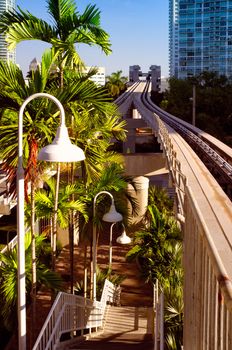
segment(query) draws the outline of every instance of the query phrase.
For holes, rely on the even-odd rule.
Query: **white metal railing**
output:
[[[164,152],[167,159],[167,164],[169,168],[171,179],[176,191],[177,207],[177,217],[184,220],[184,207],[185,189],[187,181],[186,178],[181,169],[181,164],[177,157],[176,151],[174,149],[173,144],[168,131],[163,121],[157,116],[158,130],[158,140],[161,144]]]
[[[1,253],[5,253],[7,250],[11,250],[16,246],[17,242],[17,235],[1,250]]]
[[[153,284],[153,298],[154,318],[155,319],[154,326],[154,350],[164,350],[164,293],[159,293],[158,281],[157,279],[156,284]]]
[[[83,297],[61,292],[58,294],[50,311],[42,329],[32,350],[54,350],[61,343],[60,339],[63,333],[70,333],[78,331],[83,331],[88,329],[90,333],[94,330],[95,331],[99,328],[103,327],[103,323],[106,304],[114,302],[115,288],[113,284],[106,279],[102,294],[101,301],[94,302],[91,300]]]

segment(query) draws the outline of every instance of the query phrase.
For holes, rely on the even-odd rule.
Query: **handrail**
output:
[[[16,246],[17,242],[17,235],[1,250],[1,253],[5,253],[7,250],[11,250]]]
[[[214,272],[216,276],[219,287],[222,293],[223,298],[228,309],[232,313],[232,282],[229,276],[218,252],[218,250],[207,227],[203,216],[194,197],[193,193],[190,187],[186,185],[186,193],[188,196],[189,201],[191,201],[191,205],[195,213],[198,217],[199,226],[201,226],[201,232],[204,232],[204,236],[207,246],[207,251],[211,258],[211,264],[212,262]]]
[[[32,350],[52,350],[56,349],[58,345],[62,343],[60,339],[63,333],[69,333],[77,331],[83,331],[89,329],[89,332],[96,331],[101,327],[103,327],[104,314],[107,303],[114,303],[115,286],[110,281],[106,280],[105,281],[102,294],[101,301],[95,301],[71,294],[59,292],[43,326]]]

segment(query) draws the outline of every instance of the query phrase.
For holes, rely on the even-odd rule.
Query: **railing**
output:
[[[169,169],[172,185],[175,189],[176,193],[177,204],[177,211],[176,209],[177,218],[182,222],[184,222],[184,201],[185,197],[186,177],[183,173],[181,169],[181,164],[177,157],[176,151],[174,150],[172,142],[168,131],[161,119],[157,115],[158,129],[158,140],[161,144],[165,155],[167,160],[167,165]]]
[[[1,250],[1,253],[5,253],[7,250],[11,250],[16,246],[17,242],[17,235]]]
[[[219,229],[217,232],[210,231],[205,222],[205,220],[193,193],[189,187],[186,187],[185,218],[186,217],[184,247],[184,265],[187,270],[185,277],[185,308],[184,348],[189,349],[196,349],[209,350],[213,349],[222,350],[228,350],[232,349],[232,293],[231,266],[232,250],[230,237],[223,237]]]
[[[53,305],[42,329],[32,350],[55,350],[62,343],[61,338],[62,334],[66,334],[69,333],[74,335],[78,330],[82,335],[85,330],[89,330],[89,333],[103,327],[104,314],[106,305],[108,303],[114,303],[115,289],[113,284],[106,279],[104,286],[101,301],[94,302],[83,297],[61,292],[58,295]]]
[[[232,270],[231,266],[232,250],[231,230],[232,226],[232,206],[230,201],[205,170],[200,169],[189,151],[184,149],[184,144],[180,142],[182,153],[186,152],[190,166],[181,162],[174,146],[168,130],[157,117],[159,128],[158,135],[168,161],[168,165],[177,194],[177,218],[183,223],[184,239],[184,268],[185,272],[184,295],[184,348],[196,350],[228,350],[232,349]],[[183,172],[184,167],[187,175]]]
[[[164,295],[163,293],[159,293],[158,281],[157,279],[156,284],[153,284],[153,299],[154,319],[155,319],[154,326],[154,350],[164,350]]]

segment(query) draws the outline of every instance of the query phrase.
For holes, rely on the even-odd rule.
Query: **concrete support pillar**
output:
[[[134,182],[135,190],[132,185],[128,184],[128,193],[136,200],[137,204],[137,215],[129,219],[132,221],[129,223],[134,224],[139,223],[143,218],[144,214],[146,213],[148,202],[149,179],[143,176],[138,176],[133,179],[133,184]],[[129,205],[129,215],[132,215],[132,208],[130,202]]]

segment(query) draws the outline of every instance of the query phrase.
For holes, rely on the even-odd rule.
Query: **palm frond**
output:
[[[67,18],[70,19],[70,16],[77,11],[76,5],[74,0],[47,0],[47,8],[52,20],[53,20],[53,25],[57,27],[57,31],[59,31],[59,27],[58,24],[63,21]]]

